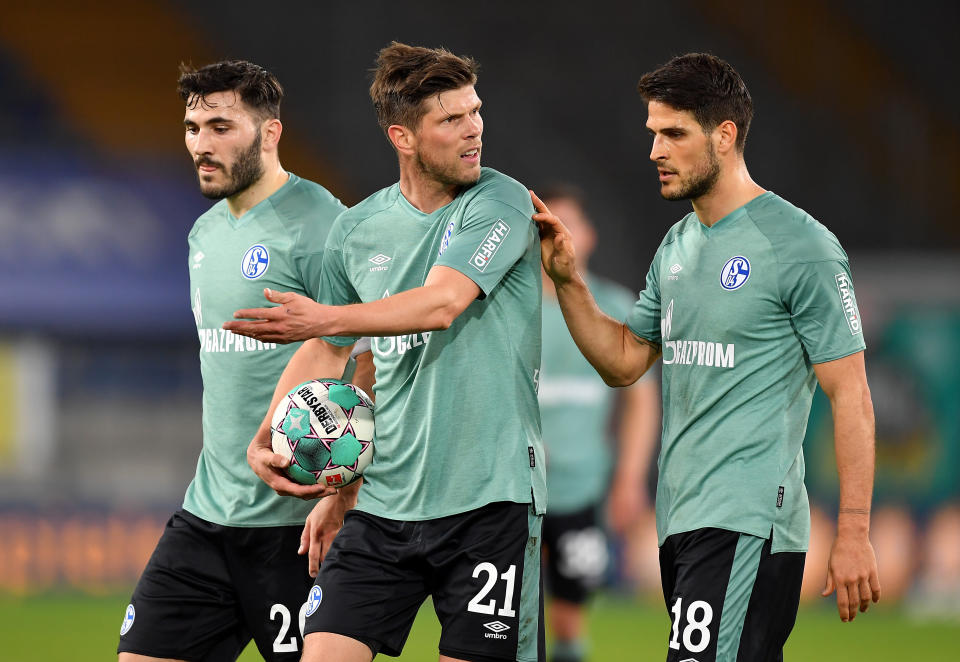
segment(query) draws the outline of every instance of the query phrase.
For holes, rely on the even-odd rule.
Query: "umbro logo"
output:
[[[683,267],[678,263],[674,263],[669,269],[672,275],[667,278],[670,280],[678,280],[679,276],[677,274],[681,271]]]
[[[393,258],[382,253],[379,253],[373,257],[368,260],[376,266],[369,268],[370,271],[384,271],[389,268],[384,264],[388,262]]]
[[[510,629],[510,626],[499,621],[495,621],[486,623],[482,626],[491,632],[484,633],[485,638],[500,639],[505,639],[508,637],[503,632]]]
[[[198,269],[202,266],[200,262],[204,259],[205,255],[202,251],[198,251],[193,257],[194,264],[192,266],[193,269]]]

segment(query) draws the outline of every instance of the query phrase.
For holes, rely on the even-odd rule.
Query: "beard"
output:
[[[671,192],[660,192],[663,198],[671,201],[684,200],[695,200],[705,195],[711,191],[719,178],[721,170],[719,161],[712,143],[708,142],[706,158],[695,167],[688,177],[680,181],[678,190]]]
[[[419,171],[435,181],[445,186],[467,186],[475,184],[479,180],[480,173],[472,174],[463,173],[458,169],[459,164],[447,164],[434,161],[424,152],[417,152],[416,158]]]
[[[215,165],[221,168],[227,181],[219,187],[205,185],[198,170],[197,174],[202,195],[208,199],[217,200],[231,197],[248,189],[261,178],[263,171],[262,157],[260,153],[262,138],[259,128],[255,137],[249,146],[241,151],[229,169],[222,164],[208,159],[202,158],[195,163],[197,168],[202,165]]]

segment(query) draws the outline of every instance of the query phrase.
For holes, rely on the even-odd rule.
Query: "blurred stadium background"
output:
[[[709,50],[734,63],[749,85],[757,109],[746,157],[755,180],[807,210],[833,230],[850,254],[868,343],[867,362],[877,419],[877,473],[873,527],[885,600],[851,625],[840,625],[830,601],[818,598],[837,497],[829,404],[817,397],[805,442],[810,499],[816,504],[805,603],[788,650],[788,659],[955,659],[960,633],[960,147],[960,90],[949,45],[960,27],[960,4],[935,0],[808,0],[800,2],[681,0],[672,3],[583,1],[451,3],[427,2],[280,3],[48,0],[0,7],[0,435],[0,660],[111,659],[127,597],[168,516],[179,504],[199,452],[201,386],[187,289],[186,232],[209,203],[200,196],[182,144],[182,105],[174,92],[178,64],[242,56],[275,71],[287,90],[281,160],[288,169],[324,184],[349,205],[396,179],[396,163],[379,131],[365,89],[375,52],[392,39],[447,48],[479,58],[486,125],[484,162],[533,186],[558,180],[577,182],[587,193],[600,236],[594,270],[638,290],[661,236],[687,208],[660,200],[649,162],[644,109],[634,90],[639,74],[684,51]],[[662,659],[668,622],[658,591],[649,528],[640,524],[633,540],[615,541],[618,562],[593,613],[595,659]],[[404,660],[434,659],[435,624],[428,613],[417,626]]]

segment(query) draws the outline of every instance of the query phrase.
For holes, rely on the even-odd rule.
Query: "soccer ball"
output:
[[[288,476],[302,484],[323,484],[330,487],[346,486],[359,478],[373,459],[374,419],[372,401],[360,388],[335,379],[314,379],[296,386],[279,402],[272,418],[271,427],[272,448],[275,452],[289,459]]]

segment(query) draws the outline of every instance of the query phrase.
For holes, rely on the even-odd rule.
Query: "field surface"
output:
[[[78,662],[114,660],[119,627],[127,601],[127,596],[97,597],[60,595],[30,598],[17,598],[0,595],[0,660],[7,662]],[[802,609],[785,653],[786,660],[824,662],[930,660],[956,660],[960,637],[960,622],[922,623],[913,621],[896,609],[874,605],[867,614],[860,614],[853,623],[843,624],[826,604],[821,607]],[[640,604],[617,598],[602,596],[592,606],[590,623],[593,643],[590,659],[594,662],[664,660],[669,623],[664,609],[656,604]],[[400,660],[407,662],[427,662],[437,659],[436,646],[440,628],[428,602],[421,611]],[[239,659],[248,662],[262,659],[251,645]],[[390,660],[385,656],[378,656],[378,660]]]

